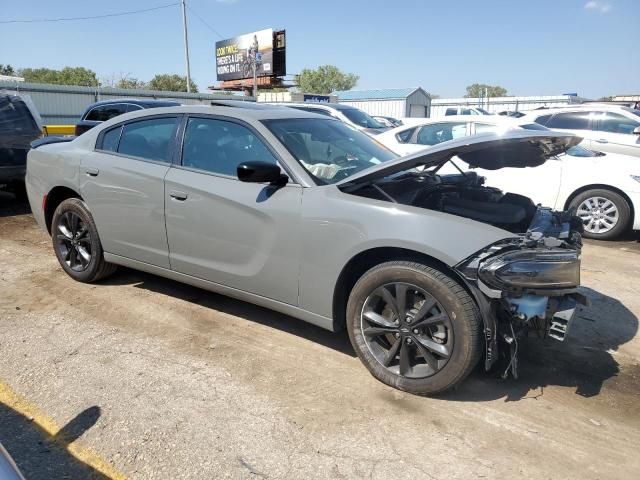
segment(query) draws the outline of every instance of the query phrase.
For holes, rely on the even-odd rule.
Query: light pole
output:
[[[185,0],[181,0],[182,13],[183,19],[184,41],[185,48],[186,66],[187,93],[191,92],[190,82],[191,84],[190,75],[190,65],[189,56],[188,37],[187,28],[186,5]]]

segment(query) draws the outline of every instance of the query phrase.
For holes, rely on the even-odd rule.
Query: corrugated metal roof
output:
[[[361,100],[384,99],[403,99],[407,97],[417,90],[421,90],[420,87],[415,87],[411,88],[384,89],[370,90],[357,90],[339,91],[333,92],[333,95],[337,95],[340,100]]]

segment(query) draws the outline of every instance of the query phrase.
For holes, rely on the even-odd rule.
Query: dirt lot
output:
[[[333,334],[285,316],[181,284],[125,269],[98,286],[74,283],[58,266],[47,235],[37,228],[26,207],[0,195],[0,439],[29,479],[96,478],[169,479],[192,478],[534,478],[631,478],[640,476],[640,338],[637,332],[640,313],[640,245],[635,241],[585,245],[583,260],[583,284],[593,306],[581,310],[566,344],[529,342],[523,348],[520,380],[501,380],[498,373],[475,372],[459,390],[438,398],[422,398],[395,391],[373,380],[355,357],[345,335]]]

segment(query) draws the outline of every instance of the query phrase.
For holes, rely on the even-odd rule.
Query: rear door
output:
[[[103,246],[106,252],[169,269],[168,248],[164,217],[164,178],[168,171],[175,151],[177,129],[180,117],[175,115],[162,115],[133,120],[104,131],[99,135],[95,150],[82,159],[80,169],[81,193],[94,217]]]
[[[186,123],[180,164],[171,168],[166,177],[166,226],[170,251],[171,268],[175,271],[293,305],[298,304],[299,234],[302,188],[294,183],[278,188],[267,184],[247,183],[238,180],[236,174],[237,165],[245,161],[261,161],[279,163],[277,156],[262,137],[249,125],[231,118],[216,116],[191,116]]]
[[[636,156],[640,156],[640,135],[633,133],[634,129],[640,126],[640,116],[637,120],[615,112],[605,112],[595,116],[594,121],[595,138],[593,144],[593,149],[609,152]]]

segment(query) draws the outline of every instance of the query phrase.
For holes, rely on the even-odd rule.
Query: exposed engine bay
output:
[[[564,341],[578,302],[586,305],[586,298],[576,291],[580,281],[580,261],[582,222],[570,212],[559,212],[536,205],[527,197],[484,186],[484,178],[473,172],[462,172],[452,175],[438,175],[436,170],[418,172],[414,170],[359,186],[355,194],[460,216],[495,226],[514,233],[514,237],[494,244],[460,263],[455,268],[475,298],[484,320],[486,348],[485,366],[488,370],[501,355],[505,360],[504,375],[518,376],[517,362],[518,340],[528,336]]]
[[[456,174],[440,175],[431,171],[419,172],[413,171],[400,176],[392,177],[363,187],[358,190],[358,195],[415,206],[468,218],[499,227],[514,233],[525,232],[532,221],[537,209],[536,205],[528,198],[518,194],[504,193],[496,188],[484,186],[484,178],[473,171]]]

